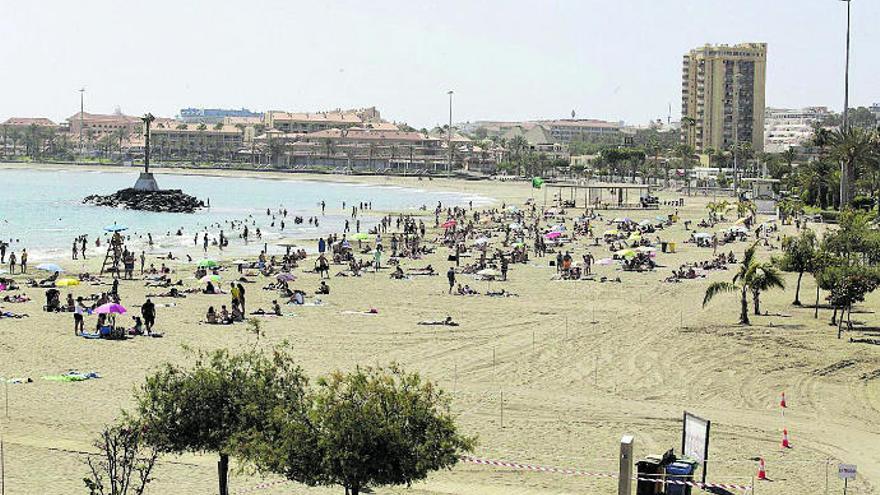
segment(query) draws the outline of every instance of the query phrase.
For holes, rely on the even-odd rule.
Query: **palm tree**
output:
[[[770,263],[757,262],[755,254],[756,244],[754,244],[745,251],[743,260],[731,282],[714,282],[706,290],[703,302],[704,307],[717,295],[723,292],[740,292],[740,315],[739,324],[750,325],[748,310],[748,296],[751,291],[753,298],[759,298],[760,292],[775,288],[784,288],[784,282],[778,270]],[[755,302],[756,311],[759,310],[759,302]]]
[[[853,200],[855,173],[856,167],[870,160],[874,152],[872,145],[871,133],[859,127],[849,127],[849,128],[833,131],[830,136],[830,155],[840,164],[841,182],[840,208],[846,207]]]
[[[689,174],[690,162],[695,152],[694,148],[692,146],[685,144],[681,144],[676,147],[676,155],[681,159],[681,163],[684,174],[685,181],[689,191],[690,187],[690,178]]]

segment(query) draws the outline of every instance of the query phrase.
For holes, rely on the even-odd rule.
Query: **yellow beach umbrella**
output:
[[[56,280],[55,285],[57,287],[64,287],[75,286],[80,284],[80,281],[76,279],[69,278],[66,278],[62,279]]]

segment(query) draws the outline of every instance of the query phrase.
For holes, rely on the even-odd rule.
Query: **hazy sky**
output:
[[[675,119],[680,110],[681,57],[686,50],[707,43],[768,42],[768,106],[842,105],[845,4],[837,0],[543,0],[259,1],[0,0],[0,122],[10,116],[46,116],[60,121],[78,111],[80,86],[86,87],[86,111],[111,113],[117,106],[129,114],[175,115],[181,107],[197,106],[295,110],[315,110],[376,105],[385,117],[423,127],[448,120],[447,89],[455,90],[455,120],[551,118],[568,116],[573,109],[580,116],[639,123],[666,115],[669,102]],[[851,103],[854,107],[880,101],[880,0],[853,0]]]

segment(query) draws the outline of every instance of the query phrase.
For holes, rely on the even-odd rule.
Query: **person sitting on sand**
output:
[[[206,282],[206,287],[203,291],[204,294],[217,294],[221,293],[219,291],[210,280]]]
[[[326,282],[327,281],[322,280],[320,283],[318,290],[317,289],[316,294],[321,295],[329,295],[330,293],[330,289]]]
[[[209,324],[215,324],[219,323],[218,316],[213,306],[209,306],[205,318],[205,322]]]
[[[232,319],[226,306],[222,304],[221,309],[219,316],[219,324],[232,324]]]
[[[402,280],[406,278],[404,272],[400,266],[398,265],[395,269],[395,270],[390,276],[391,279],[400,280]]]
[[[303,305],[305,302],[305,293],[300,290],[294,290],[293,294],[289,299],[288,303],[298,305]]]
[[[240,302],[236,299],[232,301],[232,308],[231,317],[233,322],[239,322],[244,321],[244,315],[241,309]]]
[[[426,326],[459,326],[458,322],[454,322],[451,316],[447,316],[444,320],[432,320],[420,321],[416,324]]]

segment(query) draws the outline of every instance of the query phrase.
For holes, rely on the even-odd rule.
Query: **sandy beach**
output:
[[[691,234],[680,221],[660,232],[662,239],[677,242],[677,253],[656,255],[663,268],[644,272],[625,272],[616,264],[595,267],[596,280],[554,280],[553,254],[512,265],[508,281],[490,283],[518,297],[447,295],[448,248],[441,247],[421,260],[401,259],[403,269],[433,265],[440,275],[393,281],[390,268],[358,277],[330,277],[331,292],[318,307],[285,305],[283,317],[259,317],[266,337],[258,340],[241,325],[215,326],[200,323],[209,305],[228,304],[228,295],[189,294],[185,299],[156,298],[160,338],[139,337],[123,341],[89,340],[74,336],[71,314],[42,312],[43,289],[22,288],[33,300],[0,308],[30,315],[25,319],[0,319],[0,376],[32,378],[33,383],[11,383],[3,389],[0,416],[5,453],[7,494],[83,494],[84,458],[96,433],[132,404],[133,391],[160,362],[187,363],[190,349],[270,347],[285,340],[311,377],[361,364],[398,362],[449,390],[463,431],[480,436],[475,457],[570,468],[597,474],[616,472],[619,437],[634,434],[636,458],[680,448],[682,412],[687,410],[712,421],[708,481],[752,485],[759,456],[766,460],[770,482],[754,482],[758,494],[805,494],[842,491],[837,462],[857,464],[860,477],[849,485],[849,494],[877,494],[880,481],[880,346],[847,340],[872,336],[866,330],[838,339],[826,307],[813,319],[814,280],[805,274],[801,291],[804,307],[791,306],[797,274],[785,273],[788,289],[762,294],[763,315],[754,317],[751,327],[737,325],[737,295],[723,293],[703,309],[703,294],[710,281],[731,279],[733,270],[709,271],[706,278],[670,283],[662,281],[680,264],[711,259],[713,250],[684,242]],[[616,492],[615,480],[599,477],[534,472],[461,463],[409,488],[378,488],[375,493],[448,494],[560,494]],[[158,173],[229,175],[397,185],[491,197],[495,206],[521,204],[533,196],[540,207],[544,193],[525,183],[391,177],[315,176],[285,173],[159,169]],[[217,489],[215,456],[163,457],[148,493],[205,494]],[[120,282],[120,293],[135,314],[148,293],[160,291],[136,280]],[[273,279],[257,276],[248,289],[248,309],[269,308],[277,293],[260,289]],[[281,482],[252,493],[343,493],[341,488],[312,488]],[[880,328],[876,292],[852,316],[869,328]],[[688,197],[679,212],[682,220],[700,221],[711,197]],[[74,383],[44,381],[40,377],[72,370],[99,372],[103,378]],[[313,294],[319,283],[318,275],[301,271],[314,263],[313,255],[301,263],[292,286]],[[233,494],[275,480],[240,471],[231,478]],[[627,216],[636,221],[673,213],[677,208],[661,205],[659,211],[608,211],[602,217]],[[587,249],[603,259],[608,251],[581,237],[564,247],[578,260]],[[186,287],[202,287],[193,277],[194,266],[179,261],[168,264]],[[62,298],[108,291],[110,279],[103,284],[61,288]],[[420,320],[441,320],[448,315],[461,326],[417,326]],[[459,274],[459,280],[484,294],[490,284]],[[741,258],[749,241],[719,247]],[[794,448],[784,450],[780,444],[785,424]],[[679,192],[659,191],[661,201],[680,198]],[[783,419],[778,402],[783,391],[789,404]],[[61,262],[70,273],[80,271],[80,262]],[[208,255],[222,262],[233,259],[213,249]],[[93,255],[86,268],[96,273],[100,260]],[[759,257],[779,255],[759,245]],[[795,234],[794,226],[783,226],[780,234]],[[569,222],[584,210],[568,209]],[[735,212],[720,226],[733,226]],[[3,164],[4,169],[33,166]],[[434,226],[430,212],[424,223]],[[372,306],[379,314],[364,314]]]

